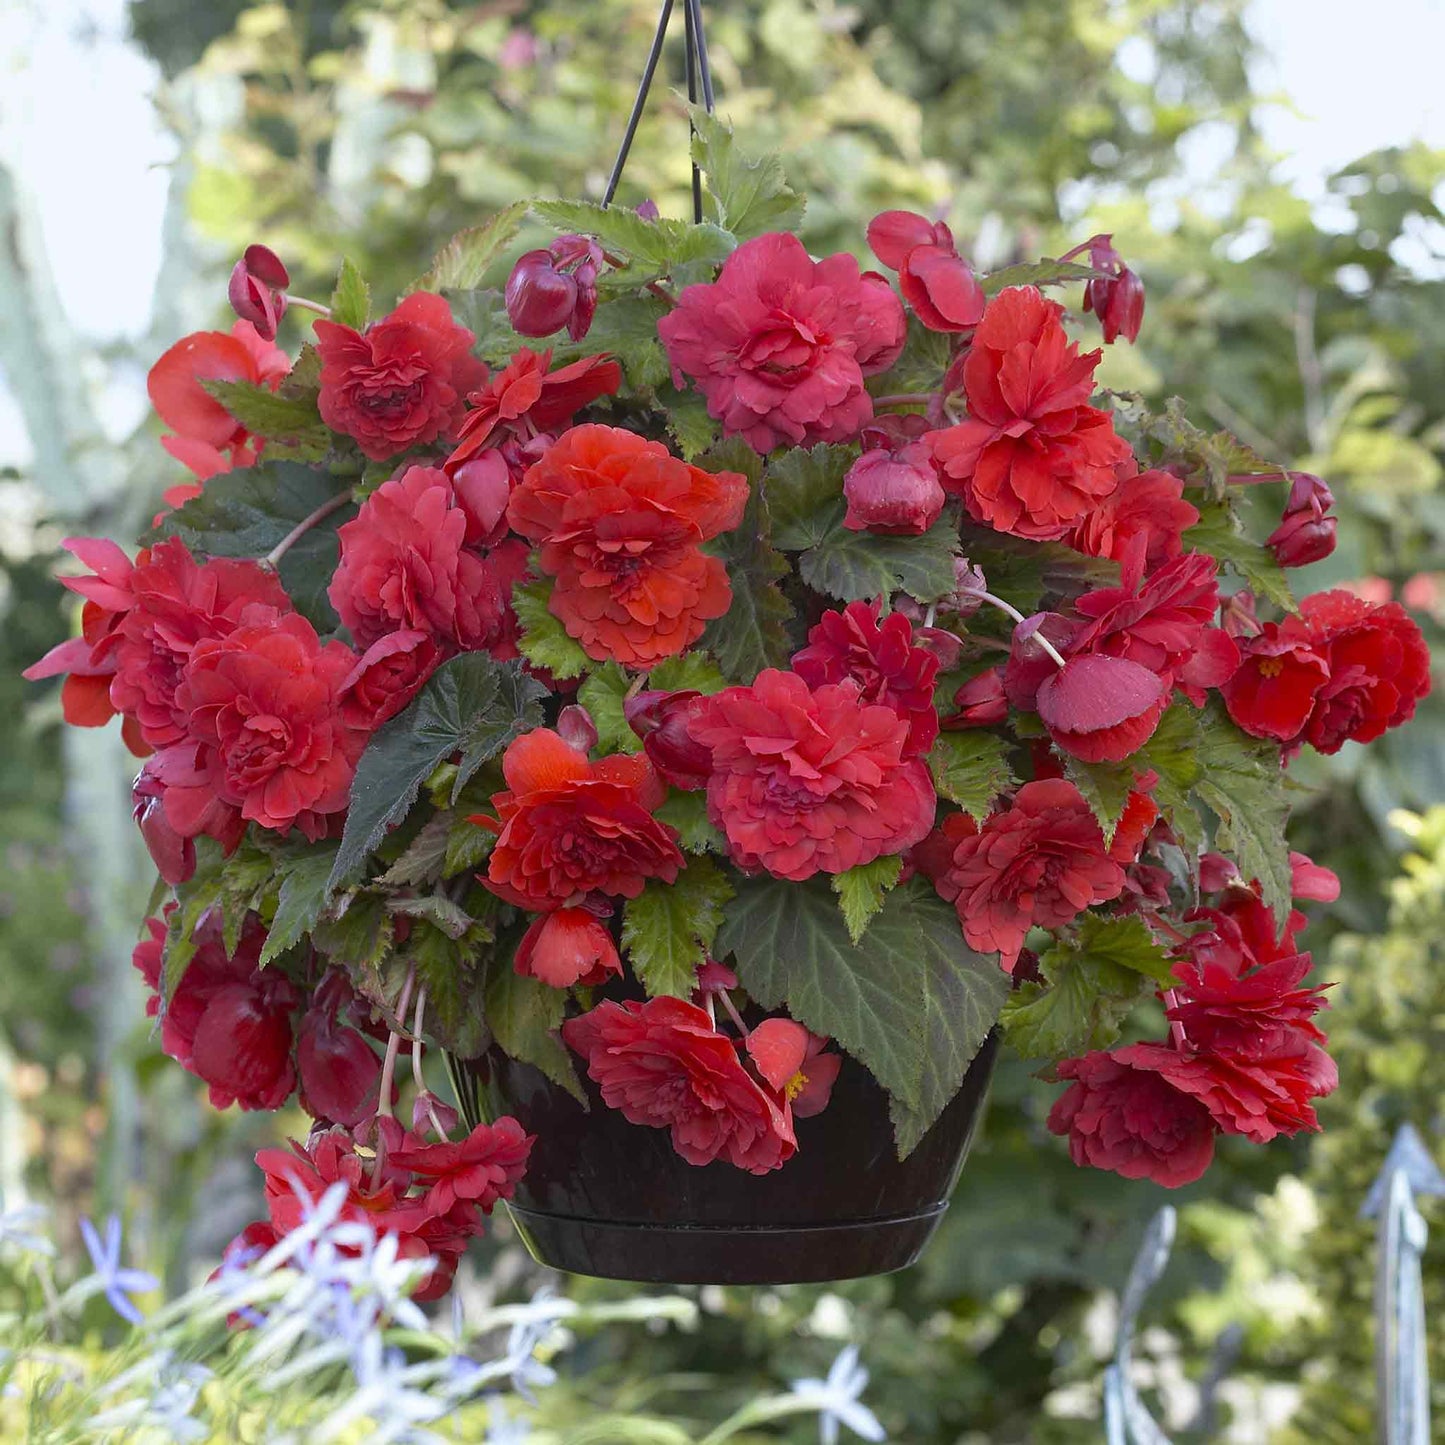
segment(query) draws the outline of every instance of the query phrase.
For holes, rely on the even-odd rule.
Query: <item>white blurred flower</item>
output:
[[[845,1425],[864,1440],[877,1443],[886,1439],[885,1433],[876,1416],[859,1399],[868,1381],[868,1372],[860,1365],[856,1346],[848,1345],[837,1356],[825,1380],[806,1378],[795,1381],[791,1391],[820,1413],[820,1439],[823,1445],[837,1445],[840,1425]]]

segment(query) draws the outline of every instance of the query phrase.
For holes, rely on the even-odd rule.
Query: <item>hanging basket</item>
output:
[[[887,1273],[914,1263],[938,1226],[981,1120],[999,1045],[993,1032],[969,1069],[959,1092],[915,1150],[899,1161],[885,1093],[864,1067],[845,1059],[827,1111],[796,1123],[799,1151],[784,1169],[759,1177],[720,1162],[697,1168],[675,1152],[666,1130],[636,1127],[602,1103],[596,1087],[585,1078],[589,1109],[534,1068],[495,1051],[471,1066],[491,1116],[510,1114],[536,1137],[526,1174],[509,1206],[519,1232],[538,1263],[567,1272],[648,1283],[757,1285],[820,1282]]]

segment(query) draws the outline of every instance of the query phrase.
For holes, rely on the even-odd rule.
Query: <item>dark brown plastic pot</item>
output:
[[[778,1284],[827,1281],[885,1273],[914,1263],[939,1223],[980,1120],[997,1053],[997,1036],[990,1034],[954,1099],[908,1159],[897,1160],[885,1093],[862,1066],[846,1058],[826,1111],[795,1123],[799,1151],[782,1169],[756,1177],[725,1163],[693,1167],[673,1152],[667,1130],[635,1126],[602,1103],[592,1083],[583,1078],[593,1104],[589,1112],[533,1068],[494,1053],[478,1068],[491,1115],[512,1114],[536,1137],[529,1165],[510,1208],[520,1234],[539,1263],[568,1272],[650,1283]]]

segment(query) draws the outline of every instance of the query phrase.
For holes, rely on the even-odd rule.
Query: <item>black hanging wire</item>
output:
[[[642,77],[604,194],[602,206],[609,206],[614,199],[657,69],[674,6],[674,0],[664,0]],[[701,0],[684,0],[686,75],[689,100],[696,104],[700,87],[706,113],[713,114],[715,102],[710,63],[703,29]],[[694,221],[699,224],[703,218],[701,172],[697,162],[692,160],[692,181]],[[690,135],[695,133],[690,121]]]

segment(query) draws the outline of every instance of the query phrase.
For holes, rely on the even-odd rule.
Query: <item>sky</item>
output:
[[[0,0],[0,155],[31,187],[39,203],[48,258],[69,316],[97,342],[138,338],[146,328],[159,260],[167,165],[176,149],[153,111],[156,70],[126,39],[124,0]],[[1418,138],[1445,147],[1445,92],[1438,80],[1439,57],[1445,50],[1445,0],[1253,0],[1251,23],[1269,53],[1256,78],[1260,91],[1281,93],[1288,103],[1263,107],[1259,118],[1269,140],[1284,157],[1282,173],[1307,194],[1318,194],[1329,170],[1373,148]],[[23,461],[27,449],[15,411],[0,386],[0,463]],[[106,404],[119,434],[134,422],[134,401],[118,396]],[[77,74],[85,76],[86,103],[77,106]]]

